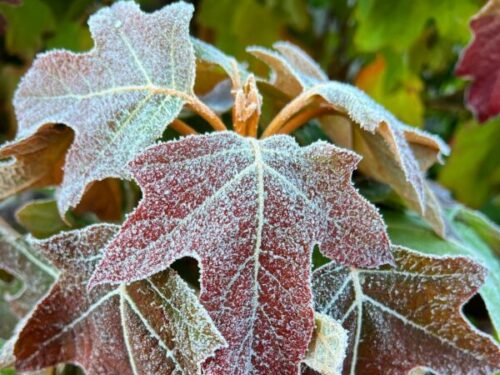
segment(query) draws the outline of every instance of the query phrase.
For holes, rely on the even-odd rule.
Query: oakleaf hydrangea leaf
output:
[[[63,181],[58,196],[59,212],[64,213],[79,202],[88,184],[110,177],[129,178],[125,166],[144,148],[161,136],[166,126],[176,118],[185,103],[194,99],[193,89],[195,72],[195,59],[189,35],[189,22],[194,7],[183,3],[177,3],[150,14],[142,13],[138,5],[132,2],[120,2],[99,11],[90,18],[89,25],[96,46],[90,52],[79,54],[58,50],[39,55],[22,81],[15,95],[14,103],[19,124],[19,129],[15,144],[26,141],[37,134],[38,130],[47,123],[64,123],[75,131],[75,139],[66,156]]]
[[[46,292],[54,281],[58,274],[52,266],[46,262],[38,251],[32,247],[19,235],[3,223],[0,226],[0,269],[6,272],[15,278],[21,281],[22,285],[14,294],[8,294],[0,296],[2,300],[4,300],[9,304],[12,311],[19,317],[25,316]],[[5,284],[0,278],[0,285]]]
[[[313,286],[316,309],[339,321],[350,332],[348,353],[344,366],[344,374],[405,374],[414,367],[423,366],[432,369],[440,374],[477,374],[490,373],[500,368],[500,349],[489,337],[473,328],[466,320],[461,312],[462,305],[475,293],[484,281],[486,270],[468,258],[439,258],[422,255],[401,247],[394,247],[395,268],[384,267],[370,270],[343,267],[333,263],[328,264],[316,270],[313,276]]]
[[[308,350],[306,358],[304,362],[308,367],[324,375],[338,375],[342,373],[343,364],[346,354],[348,339],[348,332],[342,326],[342,325],[327,315],[319,313],[315,313],[315,318],[316,328]]]
[[[174,271],[169,269],[152,277],[126,285],[114,286],[100,286],[87,294],[86,284],[101,256],[101,249],[118,230],[118,226],[101,224],[62,234],[43,240],[31,240],[32,245],[38,249],[61,270],[60,276],[45,298],[38,304],[22,328],[15,344],[14,351],[16,368],[21,371],[32,371],[62,363],[77,363],[89,374],[195,374],[199,372],[199,365],[218,348],[224,345],[224,341],[195,295],[187,285]]]
[[[314,325],[309,282],[312,245],[318,243],[323,254],[341,263],[372,267],[392,260],[383,222],[374,208],[358,194],[349,179],[360,157],[350,151],[341,149],[325,142],[319,142],[301,149],[291,137],[282,135],[259,141],[230,132],[219,132],[209,135],[193,136],[151,147],[131,164],[131,169],[144,193],[144,199],[126,221],[116,239],[111,242],[89,285],[91,288],[104,283],[129,282],[147,277],[167,267],[175,260],[185,256],[193,256],[201,262],[201,300],[229,344],[229,348],[218,351],[215,358],[206,364],[207,374],[242,374],[297,373],[299,363],[304,357]]]
[[[492,117],[500,114],[500,0],[489,0],[477,15],[472,18],[471,27],[474,33],[474,38],[470,44],[464,51],[459,62],[456,71],[456,75],[464,77],[470,77],[473,81],[467,96],[468,105],[475,114],[479,121],[483,122]]]
[[[297,47],[285,42],[279,42],[274,45],[276,51],[258,47],[248,48],[249,52],[268,64],[273,71],[269,82],[289,96],[296,98],[278,116],[284,123],[305,108],[313,104],[348,117],[353,124],[341,125],[327,117],[322,122],[325,132],[339,145],[353,149],[365,157],[359,166],[362,172],[390,185],[405,199],[409,206],[424,216],[433,226],[438,233],[444,236],[444,225],[439,207],[435,205],[421,170],[429,167],[429,161],[433,162],[448,151],[447,146],[436,137],[403,124],[390,113],[371,99],[365,93],[350,85],[328,80],[325,74],[313,60]],[[418,154],[414,153],[409,139],[418,150]],[[421,164],[416,158],[421,155],[425,158]],[[268,129],[272,129],[275,124],[271,123]]]
[[[484,283],[478,291],[485,304],[496,332],[500,332],[500,283],[500,262],[498,258],[500,235],[500,228],[473,211],[457,205],[450,214],[447,214],[447,225],[452,233],[446,239],[438,238],[423,221],[407,212],[384,211],[384,217],[392,241],[396,244],[409,247],[416,250],[433,255],[460,255],[470,257],[488,269],[489,271]]]

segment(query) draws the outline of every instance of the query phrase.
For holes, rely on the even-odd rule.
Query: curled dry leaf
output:
[[[467,96],[468,105],[475,114],[479,121],[484,122],[490,118],[500,114],[500,0],[489,0],[482,10],[471,20],[471,27],[474,33],[474,37],[471,43],[464,51],[459,62],[456,71],[456,75],[464,77],[470,77],[473,81]]]
[[[164,143],[149,149],[131,164],[131,168],[144,193],[144,199],[123,226],[117,238],[111,242],[90,283],[90,287],[105,283],[127,282],[144,278],[167,267],[175,260],[185,256],[193,256],[201,262],[201,300],[229,344],[228,348],[218,351],[214,360],[209,361],[206,367],[207,374],[267,374],[272,373],[295,374],[307,348],[314,325],[310,285],[310,259],[313,245],[319,242],[322,253],[338,262],[372,267],[392,260],[384,225],[376,209],[360,196],[349,179],[359,159],[355,154],[324,142],[319,142],[301,149],[291,137],[283,135],[259,141],[230,132],[219,132],[211,135],[187,137],[179,141]]]
[[[0,200],[9,196],[27,189],[59,184],[62,180],[62,167],[64,163],[64,156],[73,139],[73,132],[69,129],[65,127],[54,125],[49,125],[41,127],[39,131],[31,137],[5,146],[0,149],[0,159],[11,158],[0,163]]]
[[[86,188],[90,183],[110,177],[129,178],[126,166],[137,154],[161,136],[166,126],[176,118],[184,104],[188,104],[218,129],[225,129],[221,121],[193,93],[195,70],[195,58],[189,34],[189,24],[193,7],[184,3],[177,3],[150,14],[143,13],[137,4],[130,2],[119,2],[108,8],[103,8],[90,18],[89,25],[95,44],[94,49],[82,55],[58,50],[39,55],[22,81],[15,95],[14,103],[19,124],[17,139],[6,148],[29,147],[46,123],[64,123],[75,131],[75,139],[66,156],[63,181],[58,194],[58,206],[61,214],[78,204]],[[39,164],[38,160],[30,158],[28,162]]]
[[[485,278],[485,269],[468,258],[435,257],[425,256],[401,247],[394,247],[395,268],[382,267],[370,270],[348,268],[331,263],[315,271],[313,277],[313,287],[315,298],[315,309],[339,321],[350,332],[348,353],[344,366],[344,374],[405,374],[414,367],[425,366],[441,374],[477,374],[490,373],[500,369],[500,348],[487,336],[474,329],[466,320],[461,311],[462,305],[478,290]]]
[[[342,325],[327,315],[315,312],[315,319],[316,327],[304,362],[307,367],[316,371],[323,375],[338,375],[342,373],[343,365],[346,354],[348,339],[348,332],[342,326]]]
[[[45,298],[41,300],[22,327],[15,343],[14,350],[16,368],[21,371],[32,371],[63,363],[77,363],[89,374],[194,374],[199,372],[199,365],[225,343],[195,295],[181,278],[172,270],[168,269],[149,278],[126,285],[114,286],[100,286],[87,294],[86,284],[101,256],[101,249],[118,230],[118,226],[103,224],[90,226],[84,229],[61,234],[46,240],[31,240],[32,245],[47,257],[62,272]]]
[[[339,145],[353,149],[365,157],[359,165],[362,172],[391,186],[404,198],[408,205],[426,218],[440,235],[444,235],[445,230],[440,207],[426,183],[423,172],[443,155],[448,152],[448,147],[436,137],[403,124],[390,113],[358,89],[350,85],[328,80],[325,74],[313,60],[297,47],[285,42],[279,42],[274,45],[275,51],[257,47],[248,48],[249,52],[269,65],[273,71],[269,82],[294,99],[286,106],[281,111],[264,132],[264,136],[274,133],[289,132],[314,117],[336,114],[338,116],[326,116],[321,120],[323,129],[332,140]]]

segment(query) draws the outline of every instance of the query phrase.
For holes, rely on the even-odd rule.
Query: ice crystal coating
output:
[[[19,124],[19,130],[15,143],[24,142],[34,136],[43,125],[50,123],[64,123],[75,131],[75,139],[66,156],[63,181],[58,196],[59,209],[62,214],[79,202],[88,184],[109,177],[129,178],[125,166],[141,151],[161,136],[166,126],[176,118],[187,98],[192,94],[195,72],[195,58],[189,35],[189,24],[193,7],[184,3],[177,3],[150,14],[142,13],[138,5],[132,2],[119,2],[108,8],[103,8],[90,18],[89,25],[96,46],[89,53],[79,54],[58,50],[39,55],[22,81],[15,95],[14,103]]]
[[[436,137],[403,124],[390,113],[371,99],[365,93],[353,86],[334,81],[329,81],[326,75],[313,60],[297,47],[286,42],[279,42],[274,45],[275,51],[253,46],[248,51],[269,65],[273,72],[268,82],[291,97],[296,97],[294,107],[297,111],[307,106],[317,98],[321,98],[318,105],[328,107],[348,117],[351,121],[360,126],[352,127],[351,123],[341,124],[333,118],[325,117],[321,122],[325,131],[335,143],[355,150],[365,156],[360,165],[362,172],[391,185],[407,202],[409,206],[424,216],[433,226],[439,234],[444,235],[444,225],[440,208],[427,185],[421,169],[426,169],[444,154],[448,153],[448,147]],[[420,164],[416,158],[420,156],[424,159]]]
[[[488,274],[479,291],[480,295],[484,302],[495,331],[500,333],[500,263],[498,256],[500,249],[500,228],[477,212],[455,204],[452,210],[452,214],[447,216],[447,225],[450,229],[451,235],[444,239],[437,238],[424,222],[414,215],[407,213],[401,213],[385,211],[383,215],[393,244],[404,246],[430,255],[457,255],[470,257],[488,269]]]
[[[61,270],[60,276],[45,298],[39,303],[23,326],[15,343],[14,349],[16,368],[21,371],[32,371],[67,362],[79,364],[88,374],[194,374],[199,373],[201,363],[225,343],[206,312],[199,303],[197,297],[175,272],[170,269],[146,279],[126,285],[114,286],[100,286],[87,294],[86,284],[101,256],[102,248],[118,230],[118,226],[101,224],[61,234],[46,240],[31,240],[31,244],[37,248]]]
[[[474,38],[469,46],[465,49],[457,66],[456,74],[463,77],[470,77],[473,81],[467,96],[468,105],[482,123],[492,117],[500,114],[500,0],[490,0],[484,7],[471,21],[471,27],[474,33]]]
[[[383,222],[375,209],[356,192],[349,179],[360,157],[322,141],[301,149],[290,136],[274,136],[261,141],[243,137],[231,132],[219,132],[214,134],[189,137],[151,147],[131,164],[131,168],[144,193],[144,199],[123,226],[117,238],[111,242],[90,283],[90,287],[107,282],[116,283],[141,279],[168,267],[173,261],[184,256],[193,256],[201,262],[201,300],[229,344],[229,348],[218,351],[215,359],[207,363],[207,373],[243,374],[296,373],[306,351],[314,324],[309,282],[311,249],[316,242],[324,254],[340,263],[372,267],[392,260]]]
[[[343,362],[346,356],[348,337],[348,332],[342,326],[342,325],[327,315],[319,313],[315,313],[315,321],[316,325],[315,332],[311,341],[307,355],[304,364],[323,375],[338,375],[342,374]]]
[[[21,317],[25,316],[46,292],[54,281],[58,273],[53,267],[44,261],[37,250],[30,246],[25,240],[3,224],[0,224],[0,269],[5,271],[17,279],[21,281],[22,285],[20,289],[15,291],[15,294],[8,294],[9,290],[5,290],[6,294],[0,296],[1,300],[8,303],[12,311],[16,316]],[[3,290],[3,282],[0,278],[0,284]]]
[[[315,271],[313,277],[315,309],[339,321],[350,332],[348,353],[344,366],[344,374],[405,374],[413,368],[419,366],[431,368],[439,374],[480,374],[493,372],[500,368],[500,349],[490,338],[473,328],[461,314],[461,307],[478,289],[484,281],[485,269],[468,258],[435,257],[425,256],[401,247],[394,247],[396,268],[383,267],[370,270],[348,268],[331,263]]]

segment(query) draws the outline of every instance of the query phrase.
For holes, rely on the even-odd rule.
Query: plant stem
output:
[[[172,128],[178,132],[183,135],[190,135],[190,134],[194,135],[199,134],[194,129],[183,121],[179,119],[175,119],[170,125]]]
[[[331,108],[325,107],[314,107],[305,110],[301,112],[294,117],[293,117],[276,132],[276,134],[289,134],[291,133],[312,119],[318,117],[336,112]]]
[[[276,115],[269,125],[262,134],[261,138],[265,138],[271,135],[278,133],[283,126],[298,112],[307,105],[311,101],[312,97],[310,92],[305,91],[290,102]]]

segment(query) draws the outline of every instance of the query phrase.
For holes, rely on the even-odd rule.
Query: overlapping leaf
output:
[[[0,279],[0,291],[4,294],[0,296],[0,302],[3,310],[6,303],[11,311],[18,317],[22,317],[28,313],[31,309],[46,292],[57,276],[57,272],[53,267],[42,260],[40,254],[34,249],[22,238],[14,232],[3,223],[0,223],[0,269],[6,272],[20,282],[10,285],[10,286]],[[9,338],[9,336],[1,336],[4,338]],[[4,325],[1,329],[8,328]]]
[[[196,374],[199,370],[199,364],[213,354],[215,350],[224,345],[224,340],[220,335],[195,295],[173,270],[166,270],[147,279],[126,285],[99,287],[87,294],[86,284],[101,256],[101,249],[118,230],[118,226],[102,224],[87,227],[81,230],[61,234],[46,240],[31,240],[32,244],[48,258],[62,271],[60,276],[45,298],[38,304],[21,330],[14,347],[16,368],[22,371],[31,371],[66,362],[77,363],[89,374]]]
[[[301,149],[290,136],[278,136],[259,141],[229,132],[221,132],[210,135],[190,137],[152,147],[130,165],[144,193],[144,199],[134,213],[129,216],[116,239],[111,242],[90,283],[91,287],[104,283],[127,282],[144,278],[167,267],[175,260],[184,256],[193,256],[201,262],[201,299],[230,346],[220,351],[207,365],[207,373],[243,374],[296,373],[306,351],[314,324],[310,285],[310,261],[312,246],[317,242],[325,255],[341,263],[372,267],[392,260],[383,224],[376,210],[360,196],[350,182],[351,174],[359,159],[354,153],[323,142]]]
[[[323,375],[337,375],[342,373],[343,364],[346,354],[348,337],[348,333],[342,326],[342,325],[327,315],[319,313],[315,313],[315,319],[316,327],[304,362],[307,367],[316,371]]]
[[[23,191],[30,188],[41,187],[60,183],[62,179],[62,172],[61,168],[64,162],[64,156],[73,138],[72,131],[64,127],[52,126],[46,126],[28,140],[23,141],[5,146],[0,150],[0,158],[14,158],[0,163],[0,199],[5,198],[15,193]]]
[[[488,337],[473,328],[465,319],[460,310],[462,305],[474,294],[484,281],[486,270],[468,258],[436,258],[422,255],[401,247],[394,247],[396,268],[383,267],[375,270],[348,268],[331,263],[315,271],[313,277],[316,309],[340,321],[350,333],[348,354],[344,366],[344,374],[405,374],[416,366],[424,366],[442,374],[475,374],[490,373],[500,368],[500,348]]]
[[[384,217],[392,241],[396,244],[409,247],[425,253],[439,255],[459,255],[471,257],[489,270],[487,277],[479,292],[484,301],[495,330],[500,333],[500,285],[500,263],[498,256],[500,245],[500,229],[481,215],[476,212],[457,206],[448,215],[447,221],[451,232],[446,240],[436,237],[424,222],[414,215],[391,211],[384,211]]]
[[[41,255],[5,223],[1,220],[0,225],[0,316],[1,325],[0,337],[7,340],[0,350],[0,368],[11,367],[14,360],[13,347],[21,322],[17,323],[18,319],[24,319],[26,315],[38,301],[47,291],[57,276],[57,271],[50,265],[41,259]],[[3,278],[8,275],[8,279]]]
[[[193,91],[195,68],[195,59],[189,35],[189,22],[193,8],[183,2],[171,5],[151,14],[142,13],[134,2],[119,2],[111,7],[102,9],[90,18],[89,25],[96,46],[89,53],[77,54],[59,50],[40,55],[22,81],[16,93],[14,102],[19,124],[17,139],[6,149],[30,147],[43,125],[50,123],[64,123],[75,131],[75,139],[66,156],[63,181],[58,197],[58,204],[61,214],[78,204],[86,188],[90,183],[110,177],[128,178],[125,165],[144,148],[161,136],[165,128],[178,114],[185,103],[195,101]],[[36,158],[28,158],[25,163],[39,165]],[[2,156],[10,156],[7,151],[3,151]]]
[[[489,0],[482,10],[471,20],[471,27],[474,33],[474,38],[469,46],[465,49],[456,69],[456,74],[460,76],[473,78],[473,81],[467,96],[468,104],[479,120],[483,122],[492,117],[500,114],[500,0]]]
[[[317,111],[318,115],[335,112],[342,114],[351,121],[339,123],[338,118],[327,118],[322,121],[325,132],[339,145],[353,149],[365,156],[360,165],[360,170],[369,175],[392,186],[405,200],[409,206],[424,216],[433,226],[439,234],[444,235],[444,224],[441,217],[441,211],[426,183],[423,172],[444,154],[448,152],[446,144],[431,135],[405,125],[359,90],[349,85],[327,80],[326,76],[314,62],[303,52],[289,43],[280,42],[275,44],[277,52],[257,47],[249,48],[251,53],[268,64],[273,69],[273,74],[269,82],[291,97],[296,97],[269,126],[269,131],[280,131],[279,126],[292,122],[294,115],[298,118],[309,110]]]

